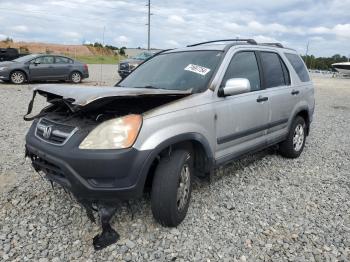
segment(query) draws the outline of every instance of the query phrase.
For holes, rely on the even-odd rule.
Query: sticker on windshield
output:
[[[209,68],[203,67],[198,65],[190,64],[183,70],[189,71],[205,76],[210,70]]]

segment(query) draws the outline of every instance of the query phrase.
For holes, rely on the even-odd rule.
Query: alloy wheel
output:
[[[78,73],[76,72],[72,74],[71,78],[72,82],[77,83],[79,83],[81,80],[81,75]]]
[[[11,74],[11,81],[16,84],[22,84],[25,80],[25,75],[24,77],[23,73],[19,72],[15,72]]]
[[[190,169],[187,163],[182,168],[180,176],[179,181],[177,192],[177,206],[178,210],[182,210],[186,205],[188,201],[190,192],[190,185],[191,181],[190,174]]]
[[[298,124],[295,129],[293,139],[293,146],[295,151],[300,151],[303,145],[304,141],[304,127],[300,124]]]

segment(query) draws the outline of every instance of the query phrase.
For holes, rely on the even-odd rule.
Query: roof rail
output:
[[[223,42],[246,42],[250,44],[257,45],[257,42],[253,39],[225,39],[221,40],[215,40],[203,42],[198,43],[189,45],[186,46],[188,47],[192,47],[196,46],[210,43]]]
[[[280,43],[259,43],[261,45],[272,46],[281,47],[279,48],[284,48],[284,46]]]

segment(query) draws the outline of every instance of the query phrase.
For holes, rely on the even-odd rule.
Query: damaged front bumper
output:
[[[149,167],[149,151],[139,151],[133,148],[117,150],[81,150],[77,147],[83,139],[84,135],[77,132],[62,146],[52,145],[39,139],[34,133],[38,121],[34,121],[26,137],[25,154],[32,160],[32,165],[37,172],[41,171],[45,173],[47,179],[60,185],[65,189],[69,190],[80,204],[85,208],[88,217],[92,222],[96,222],[92,211],[97,211],[99,215],[102,228],[102,232],[94,237],[93,244],[95,250],[100,250],[115,242],[119,239],[119,235],[111,226],[109,222],[117,210],[120,201],[138,197],[142,195],[145,181]]]
[[[73,193],[78,200],[86,200],[90,202],[99,201],[127,200],[127,199],[140,197],[143,192],[143,188],[149,165],[147,160],[151,151],[139,151],[133,148],[113,150],[81,150],[78,147],[84,136],[78,132],[63,146],[52,145],[37,138],[34,134],[36,125],[35,120],[26,137],[26,155],[31,158],[33,167],[38,171],[43,171],[46,175],[48,179],[59,184]]]

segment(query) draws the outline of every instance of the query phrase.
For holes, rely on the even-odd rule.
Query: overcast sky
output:
[[[310,41],[309,53],[319,56],[330,56],[337,53],[348,56],[350,52],[350,0],[278,0],[274,1],[262,0],[241,0],[237,1],[221,0],[152,0],[151,37],[151,46],[157,48],[173,48],[205,40],[240,37],[244,38],[249,37],[261,42],[279,42],[296,49],[301,53],[305,53],[307,42]],[[16,40],[34,41],[71,44],[80,44],[85,41],[92,42],[102,42],[103,34],[103,29],[105,26],[105,43],[118,46],[139,47],[147,47],[147,13],[146,0],[117,1],[113,0],[0,0],[0,40],[8,36]]]

